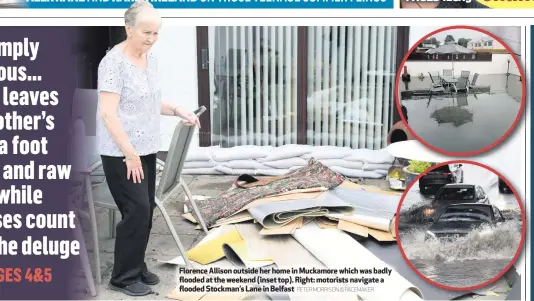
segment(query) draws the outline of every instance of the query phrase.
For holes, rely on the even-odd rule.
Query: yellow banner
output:
[[[477,0],[478,2],[487,6],[491,8],[508,8],[512,9],[529,8],[534,8],[534,0]]]

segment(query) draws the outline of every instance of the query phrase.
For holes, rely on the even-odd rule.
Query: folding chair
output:
[[[205,232],[208,233],[208,230],[189,189],[181,175],[193,135],[195,127],[191,126],[185,126],[182,120],[177,126],[176,126],[164,166],[161,178],[156,191],[156,202],[160,201],[163,203],[171,196],[175,194],[178,190],[183,189],[194,211],[198,221]],[[194,112],[199,117],[206,109],[203,105]],[[170,218],[167,222],[170,223]]]
[[[96,133],[95,121],[96,107],[94,100],[96,96],[96,90],[86,89],[76,89],[73,98],[72,116],[73,132],[72,137],[77,139],[73,145],[78,148],[74,150],[76,158],[74,169],[75,176],[78,175],[79,187],[71,196],[75,199],[73,205],[76,209],[82,206],[87,198],[88,213],[80,210],[76,211],[79,218],[83,218],[89,220],[91,227],[91,231],[93,243],[96,280],[96,284],[101,284],[101,276],[98,233],[95,208],[93,203],[92,190],[91,169],[88,165],[88,161],[92,162],[96,158],[91,149],[94,144]],[[78,222],[75,233],[81,243],[82,251],[81,260],[85,275],[87,279],[90,294],[94,297],[98,294],[96,285],[93,280],[93,276],[89,261],[83,233],[81,230],[81,226]],[[103,176],[103,174],[94,173],[97,176]]]
[[[468,92],[469,91],[468,82],[467,84],[468,79],[463,77],[459,78],[458,77],[457,83],[456,81],[455,88],[456,92],[460,91],[464,91]]]
[[[475,89],[476,87],[476,82],[478,78],[479,74],[477,73],[475,73],[471,82],[470,82],[468,87],[471,89]]]
[[[451,69],[444,69],[443,72],[443,76],[446,77],[453,77],[453,70]]]
[[[190,263],[186,255],[186,251],[178,236],[170,218],[163,204],[175,193],[180,189],[183,189],[189,200],[196,216],[204,231],[208,232],[207,228],[189,189],[184,180],[180,177],[195,128],[194,126],[185,126],[181,120],[175,128],[166,160],[166,163],[158,159],[157,164],[163,167],[163,172],[157,187],[155,202],[163,217],[179,250],[183,257],[187,267],[189,267]],[[110,218],[110,228],[115,230],[115,211],[119,210],[109,190],[108,185],[99,185],[94,189],[93,194],[95,197],[94,205],[100,207],[110,209],[111,213]],[[194,112],[198,117],[207,109],[203,106]],[[101,160],[91,167],[92,171],[102,166]],[[112,237],[116,234],[113,230]]]
[[[430,95],[433,92],[444,92],[445,90],[445,89],[442,83],[438,81],[435,82],[431,73],[429,72],[428,72],[430,77],[431,83],[431,88],[430,86],[429,91]]]
[[[466,78],[468,79],[470,74],[470,71],[461,71],[461,77]]]

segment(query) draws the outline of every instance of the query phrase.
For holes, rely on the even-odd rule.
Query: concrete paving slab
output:
[[[236,178],[236,176],[219,176],[201,175],[196,177],[190,182],[189,187],[193,194],[198,194],[211,196],[215,196],[231,188],[232,184]]]
[[[171,235],[167,235],[151,234],[150,238],[146,253],[147,258],[149,256],[153,258],[176,256],[180,255],[179,250],[174,240]],[[181,241],[185,249],[188,250],[190,249],[197,236],[196,232],[195,234],[191,235],[179,235]]]
[[[170,218],[175,229],[178,235],[194,235],[198,234],[198,230],[195,230],[195,225],[190,222],[186,220],[180,215],[176,214],[177,215],[170,215],[169,213]],[[163,216],[159,215],[154,218],[153,223],[152,234],[156,234],[171,235],[169,228]]]

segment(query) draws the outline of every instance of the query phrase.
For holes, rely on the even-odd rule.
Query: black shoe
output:
[[[134,283],[124,287],[119,287],[114,285],[110,283],[109,285],[110,289],[115,290],[113,291],[118,291],[131,296],[143,296],[148,295],[152,293],[152,289],[145,284],[145,283],[140,282],[136,282]]]
[[[142,282],[148,285],[155,285],[159,283],[160,282],[160,278],[155,274],[148,271],[143,271],[142,274],[141,278]]]

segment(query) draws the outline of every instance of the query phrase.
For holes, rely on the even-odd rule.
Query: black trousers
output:
[[[127,168],[123,157],[117,157],[101,156],[105,175],[109,188],[122,216],[122,220],[117,224],[114,256],[114,265],[111,280],[111,284],[121,287],[129,285],[140,280],[142,272],[147,270],[146,264],[144,260],[152,225],[153,212],[155,208],[156,170],[156,154],[141,157],[144,175],[144,179],[139,183],[134,183],[131,177],[127,180]]]

